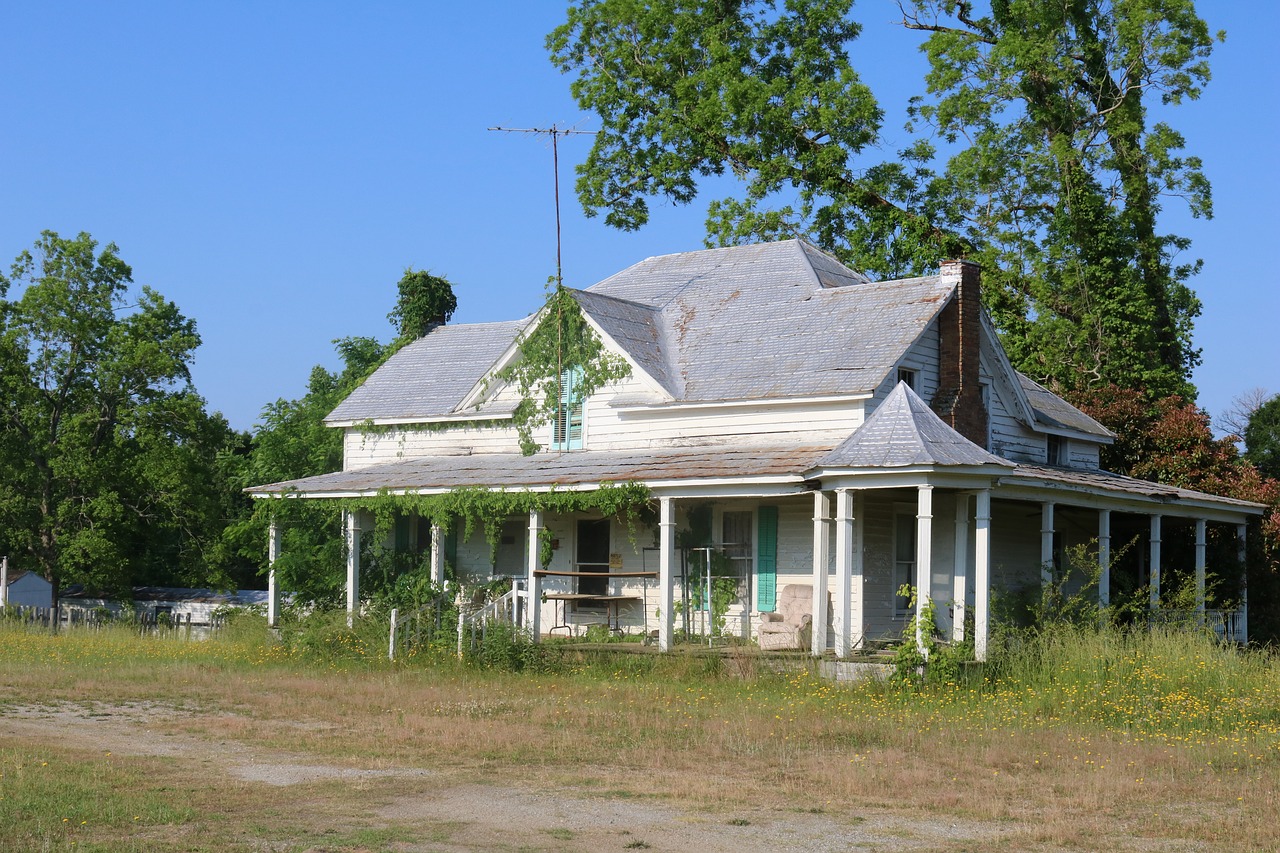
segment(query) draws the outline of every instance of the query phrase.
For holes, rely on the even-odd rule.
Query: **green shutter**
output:
[[[770,612],[776,610],[778,510],[776,506],[760,506],[757,512],[757,534],[758,546],[756,586],[757,592],[757,610],[761,612]]]
[[[560,376],[559,391],[560,398],[555,422],[553,426],[552,449],[561,450],[581,449],[583,445],[583,396],[581,391],[584,380],[584,373],[582,367],[574,366],[565,369]]]
[[[394,549],[395,553],[403,554],[409,552],[410,542],[410,518],[404,514],[396,517],[394,525]]]

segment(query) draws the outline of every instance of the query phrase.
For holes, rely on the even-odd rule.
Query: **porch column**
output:
[[[1161,543],[1161,515],[1151,515],[1150,528],[1150,609],[1153,613],[1159,609],[1160,603]]]
[[[916,640],[918,649],[923,653],[925,650],[922,624],[926,601],[931,599],[932,565],[932,509],[933,485],[924,484],[918,487],[917,532],[916,601]]]
[[[828,494],[820,490],[814,492],[813,545],[813,597],[811,631],[811,651],[814,656],[821,656],[827,649],[828,611],[828,572],[829,550],[830,500]]]
[[[432,583],[438,586],[443,582],[443,530],[439,524],[433,522],[430,527],[430,550],[429,555],[430,575]]]
[[[1239,642],[1248,643],[1248,594],[1247,551],[1246,546],[1247,524],[1239,524],[1237,528],[1237,556],[1241,568],[1240,585],[1240,604],[1236,629],[1237,636],[1235,639]]]
[[[275,517],[271,517],[269,525],[268,558],[268,594],[267,609],[268,627],[277,627],[279,614],[279,591],[275,567],[275,563],[281,552],[281,533],[278,522]]]
[[[8,556],[0,557],[0,607],[4,607],[8,605]]]
[[[964,641],[965,617],[967,602],[968,515],[969,505],[969,494],[959,492],[956,496],[955,525],[955,538],[953,568],[953,591],[952,640],[958,643]]]
[[[672,583],[675,558],[675,527],[673,498],[662,496],[659,500],[660,517],[659,522],[660,545],[659,566],[659,606],[660,610],[659,629],[659,650],[663,652],[670,651],[672,645],[674,600]]]
[[[541,642],[541,627],[542,577],[537,573],[540,568],[540,535],[543,529],[543,515],[541,510],[529,509],[529,525],[527,541],[527,604],[526,623],[529,627],[532,642]]]
[[[1110,582],[1111,510],[1099,510],[1098,523],[1099,604],[1103,608],[1109,607],[1110,601]]]
[[[1055,525],[1055,503],[1046,501],[1042,505],[1041,520],[1041,572],[1042,588],[1047,588],[1053,581],[1053,560],[1054,554],[1053,545]]]
[[[1207,524],[1205,519],[1196,519],[1195,534],[1195,571],[1196,593],[1195,603],[1197,624],[1203,628],[1205,624],[1206,594],[1206,566],[1207,562],[1206,529]]]
[[[851,649],[865,649],[865,590],[864,565],[865,494],[861,489],[854,494],[854,523],[852,548],[853,552],[851,594],[853,600],[850,624]]]
[[[979,490],[976,496],[975,521],[975,656],[978,661],[985,661],[987,657],[987,643],[989,630],[990,582],[990,524],[991,520],[990,497],[990,489]]]
[[[853,494],[847,489],[836,490],[836,578],[834,626],[835,632],[835,654],[837,658],[848,657],[854,638],[851,632],[851,614],[852,610],[850,597],[852,581],[854,536]]]
[[[344,511],[347,572],[346,591],[347,619],[348,627],[353,625],[355,614],[359,605],[360,539],[360,532],[357,512],[350,510]]]

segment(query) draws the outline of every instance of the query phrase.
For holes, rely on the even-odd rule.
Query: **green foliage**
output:
[[[149,286],[131,293],[132,272],[111,243],[102,248],[85,232],[70,240],[48,231],[12,265],[12,281],[0,278],[0,549],[12,553],[16,567],[33,570],[57,584],[76,582],[113,593],[125,592],[136,583],[228,585],[239,569],[234,552],[219,545],[223,524],[235,507],[233,469],[222,463],[244,445],[220,416],[208,414],[190,382],[190,364],[199,341],[194,323]],[[11,286],[18,285],[16,298],[7,299]]]
[[[553,422],[559,413],[562,394],[562,379],[568,369],[575,368],[581,371],[581,380],[573,390],[576,398],[582,401],[607,384],[630,376],[630,365],[620,357],[606,351],[599,337],[587,323],[571,291],[557,285],[548,297],[537,323],[531,330],[517,337],[520,358],[494,374],[493,379],[512,384],[517,388],[520,398],[512,417],[520,438],[522,452],[527,456],[536,453],[539,447],[532,434],[535,429]]]
[[[414,340],[422,336],[434,325],[447,323],[457,308],[457,300],[449,280],[426,271],[417,271],[409,267],[397,285],[398,295],[395,305],[387,317],[398,329],[400,339],[406,342]]]
[[[974,633],[970,624],[965,633],[966,639],[963,643],[943,644],[936,622],[936,606],[931,598],[926,598],[920,613],[916,615],[917,592],[914,586],[902,585],[897,595],[908,598],[908,607],[913,613],[904,629],[902,643],[895,654],[893,680],[904,685],[931,684],[955,685],[961,682],[964,665],[976,659],[972,638]]]
[[[580,106],[597,114],[602,126],[576,186],[589,215],[604,209],[608,225],[632,230],[646,223],[650,196],[689,204],[702,178],[729,172],[742,181],[741,196],[710,204],[708,241],[722,245],[802,235],[856,268],[893,277],[929,272],[944,258],[967,257],[983,264],[985,295],[1016,367],[1056,388],[1070,389],[1112,382],[1158,395],[1191,392],[1190,372],[1200,359],[1191,344],[1191,326],[1201,307],[1185,282],[1199,267],[1172,263],[1189,241],[1156,231],[1156,218],[1165,197],[1185,198],[1194,216],[1212,215],[1210,192],[1198,158],[1182,154],[1183,137],[1168,124],[1148,122],[1148,108],[1156,92],[1165,106],[1196,99],[1209,77],[1207,61],[1214,40],[1189,0],[1097,0],[1065,4],[1001,0],[985,15],[971,3],[925,0],[901,3],[904,26],[927,35],[926,96],[912,100],[908,142],[892,160],[875,162],[885,143],[878,104],[853,67],[849,46],[862,30],[851,18],[851,0],[635,2],[629,0],[576,0],[547,42],[553,64],[574,76],[571,89]]]
[[[1260,405],[1250,416],[1243,436],[1246,447],[1246,457],[1264,476],[1274,479],[1280,478],[1280,395]]]

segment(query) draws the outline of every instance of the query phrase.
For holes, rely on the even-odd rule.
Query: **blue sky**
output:
[[[537,308],[556,265],[550,148],[545,138],[489,132],[487,127],[595,126],[569,97],[569,82],[548,63],[543,38],[564,16],[560,2],[325,2],[49,2],[5,2],[0,18],[0,259],[6,264],[46,229],[116,242],[139,284],[152,285],[197,321],[203,340],[194,368],[195,387],[238,428],[252,429],[267,402],[302,395],[311,365],[338,366],[330,341],[350,334],[390,338],[386,316],[405,267],[427,268],[452,280],[460,303],[455,323],[519,317]],[[1170,115],[1214,183],[1215,220],[1191,220],[1170,200],[1166,228],[1193,238],[1189,256],[1205,259],[1204,272],[1191,282],[1205,306],[1195,332],[1205,363],[1195,374],[1202,406],[1216,416],[1240,393],[1257,386],[1280,392],[1280,298],[1273,252],[1279,247],[1277,137],[1280,79],[1273,35],[1280,27],[1280,4],[1202,0],[1198,7],[1212,28],[1229,32],[1212,57],[1213,81],[1202,98]],[[617,232],[583,216],[571,192],[572,166],[586,156],[589,136],[560,141],[565,283],[582,288],[647,256],[701,248],[706,197],[683,209],[657,204],[651,225],[635,234]],[[919,90],[923,64],[916,35],[896,26],[893,0],[863,0],[854,11],[866,29],[852,49],[856,64],[889,113],[887,149],[902,142],[900,106]]]

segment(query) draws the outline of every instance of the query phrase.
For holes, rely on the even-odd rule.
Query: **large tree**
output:
[[[657,0],[577,0],[547,41],[554,63],[575,76],[571,89],[582,107],[599,114],[602,127],[578,180],[578,193],[589,213],[603,210],[610,225],[637,229],[647,220],[649,197],[691,202],[703,177],[729,172],[743,180],[742,194],[710,204],[708,241],[723,244],[799,233],[862,270],[894,276],[926,272],[946,257],[970,257],[987,268],[987,298],[1018,368],[1063,390],[1107,383],[1191,396],[1190,371],[1199,360],[1189,338],[1199,306],[1185,281],[1196,265],[1174,266],[1171,256],[1188,243],[1156,229],[1162,198],[1182,195],[1197,216],[1211,213],[1208,185],[1195,158],[1178,156],[1183,140],[1170,126],[1147,120],[1153,98],[1170,105],[1199,96],[1212,39],[1189,0],[1090,0],[1052,5],[1034,0],[997,0],[985,14],[966,1],[914,0],[902,6],[902,24],[927,35],[927,94],[913,103],[913,142],[888,161],[879,161],[882,111],[856,72],[849,51],[861,28],[851,18],[852,0]]]
[[[234,561],[218,546],[225,509],[226,484],[217,465],[218,454],[235,440],[223,419],[206,414],[203,402],[191,386],[189,368],[199,340],[194,323],[152,288],[130,291],[132,273],[112,243],[101,248],[87,233],[70,239],[45,231],[32,249],[18,256],[9,279],[0,277],[0,531],[18,566],[36,571],[55,584],[74,581],[117,593],[142,582],[220,582]]]

